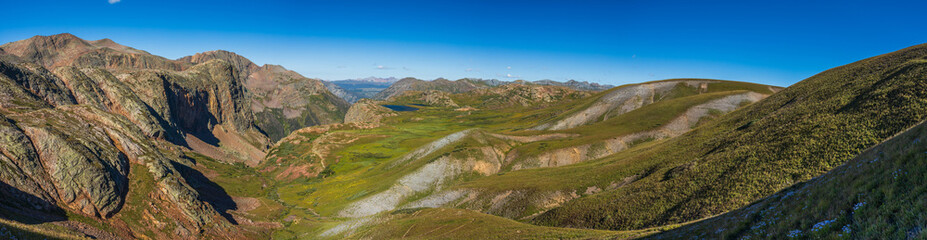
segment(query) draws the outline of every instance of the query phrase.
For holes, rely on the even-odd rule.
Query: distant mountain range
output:
[[[271,64],[258,65],[235,53],[217,50],[171,60],[104,39],[90,42],[69,34],[34,37],[0,46],[0,239],[665,239],[927,239],[927,182],[927,43],[827,70],[786,88],[753,83],[711,79],[668,79],[613,87],[589,82],[526,81],[370,78],[323,82]]]
[[[368,77],[366,78],[350,79],[346,80],[324,81],[326,87],[334,94],[340,97],[349,103],[353,103],[362,98],[373,98],[378,93],[399,80],[393,77],[386,78]]]
[[[601,91],[609,89],[615,86],[610,85],[571,80],[564,82],[549,80],[527,81],[523,80],[509,81],[503,81],[495,79],[485,79],[467,78],[451,81],[443,78],[439,78],[431,81],[412,78],[397,79],[393,77],[385,78],[370,77],[356,79],[329,81],[325,81],[325,84],[332,93],[351,103],[355,102],[362,98],[366,98],[383,100],[409,90],[425,91],[430,90],[435,90],[444,91],[450,93],[459,93],[468,91],[479,88],[483,88],[494,87],[509,84],[541,85],[552,86],[559,86],[571,88],[575,90],[592,91]]]

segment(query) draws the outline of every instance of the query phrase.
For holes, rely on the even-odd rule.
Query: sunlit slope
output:
[[[535,217],[532,221],[541,225],[609,229],[634,229],[683,222],[722,213],[742,206],[798,182],[810,179],[842,164],[863,150],[924,119],[927,107],[927,45],[920,45],[829,70],[798,83],[759,102],[734,112],[679,137],[620,152],[605,159],[556,168],[547,168],[516,171],[475,180],[457,187],[481,191],[485,195],[496,195],[511,191],[527,193],[526,199],[554,192],[601,192],[564,203],[562,206]],[[513,207],[526,206],[521,202],[513,202]]]
[[[434,209],[404,209],[382,214],[379,224],[361,230],[346,238],[353,239],[397,239],[401,238],[416,239],[553,239],[609,239],[618,237],[625,238],[638,235],[635,233],[623,233],[608,231],[535,226],[496,216],[476,212],[470,210],[438,208]]]
[[[539,125],[534,127],[535,130],[562,130],[606,120],[650,104],[668,100],[708,93],[742,90],[763,94],[771,94],[782,88],[758,84],[742,82],[707,79],[669,79],[665,80],[625,85],[613,88],[568,109],[551,118],[542,120]]]
[[[596,101],[603,95],[548,86],[509,85],[459,94],[450,94],[437,91],[420,92],[410,91],[389,101],[363,103],[372,108],[377,104],[416,107],[416,111],[391,112],[374,122],[357,122],[308,128],[297,131],[276,144],[270,151],[261,171],[278,180],[278,195],[285,204],[310,209],[324,219],[316,223],[282,230],[291,234],[321,234],[326,237],[351,236],[372,224],[368,218],[384,212],[413,207],[442,207],[467,208],[505,217],[520,219],[553,207],[542,202],[570,194],[556,194],[544,196],[530,208],[507,208],[507,204],[524,194],[499,197],[502,208],[493,207],[496,197],[482,194],[482,190],[461,189],[472,181],[498,175],[516,169],[535,168],[551,164],[531,156],[583,145],[599,154],[606,149],[586,145],[631,134],[654,133],[649,138],[619,143],[624,147],[607,150],[617,152],[636,144],[674,136],[764,97],[773,91],[766,85],[735,83],[735,87],[717,91],[696,91],[644,105],[627,113],[572,129],[552,131],[531,129],[542,119],[554,119],[566,110]],[[566,165],[594,159],[594,153],[556,164]],[[535,155],[525,154],[513,148],[533,149]],[[711,80],[710,86],[723,86],[727,81]],[[684,83],[676,83],[675,87],[692,89]],[[382,114],[385,109],[371,110],[370,114]],[[686,115],[695,108],[702,114]],[[559,146],[547,150],[536,146]],[[763,93],[752,92],[753,88],[762,89]],[[668,125],[678,126],[669,132]],[[712,103],[724,99],[722,104]]]
[[[687,238],[714,239],[771,238],[780,239],[791,238],[848,239],[923,239],[927,234],[922,229],[927,218],[923,213],[927,211],[927,184],[924,180],[927,176],[927,125],[923,123],[868,150],[844,164],[832,170],[825,175],[800,183],[743,208],[653,236],[657,239],[672,239]]]

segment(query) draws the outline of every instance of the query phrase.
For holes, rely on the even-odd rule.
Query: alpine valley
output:
[[[927,44],[906,48],[827,70],[787,87],[717,79],[670,79],[616,86],[576,81],[508,81],[468,78],[460,79],[370,78],[326,82],[273,64],[259,65],[235,53],[217,49],[171,60],[106,39],[84,40],[68,33],[30,38],[0,45],[0,207],[0,238],[31,239],[728,239],[925,239],[927,230],[927,122]]]

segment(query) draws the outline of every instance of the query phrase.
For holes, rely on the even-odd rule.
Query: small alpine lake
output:
[[[412,107],[403,105],[382,105],[382,106],[390,109],[396,111],[415,111],[420,109],[418,108]]]

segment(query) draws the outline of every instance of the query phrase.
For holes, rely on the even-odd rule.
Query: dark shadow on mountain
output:
[[[219,123],[217,119],[209,110],[210,102],[209,93],[201,90],[195,91],[190,91],[165,79],[164,82],[166,96],[170,110],[171,118],[180,130],[193,136],[206,143],[218,147],[219,139],[214,136],[211,131],[211,126],[215,126]]]
[[[38,224],[48,222],[62,221],[67,220],[64,210],[52,203],[32,194],[20,190],[4,182],[0,181],[0,209],[0,218],[11,220],[27,224]]]
[[[237,209],[237,205],[223,188],[210,180],[197,170],[183,164],[171,161],[172,165],[178,170],[185,181],[199,193],[199,197],[198,199],[211,205],[216,211],[230,222],[237,225],[238,223],[228,211]]]

